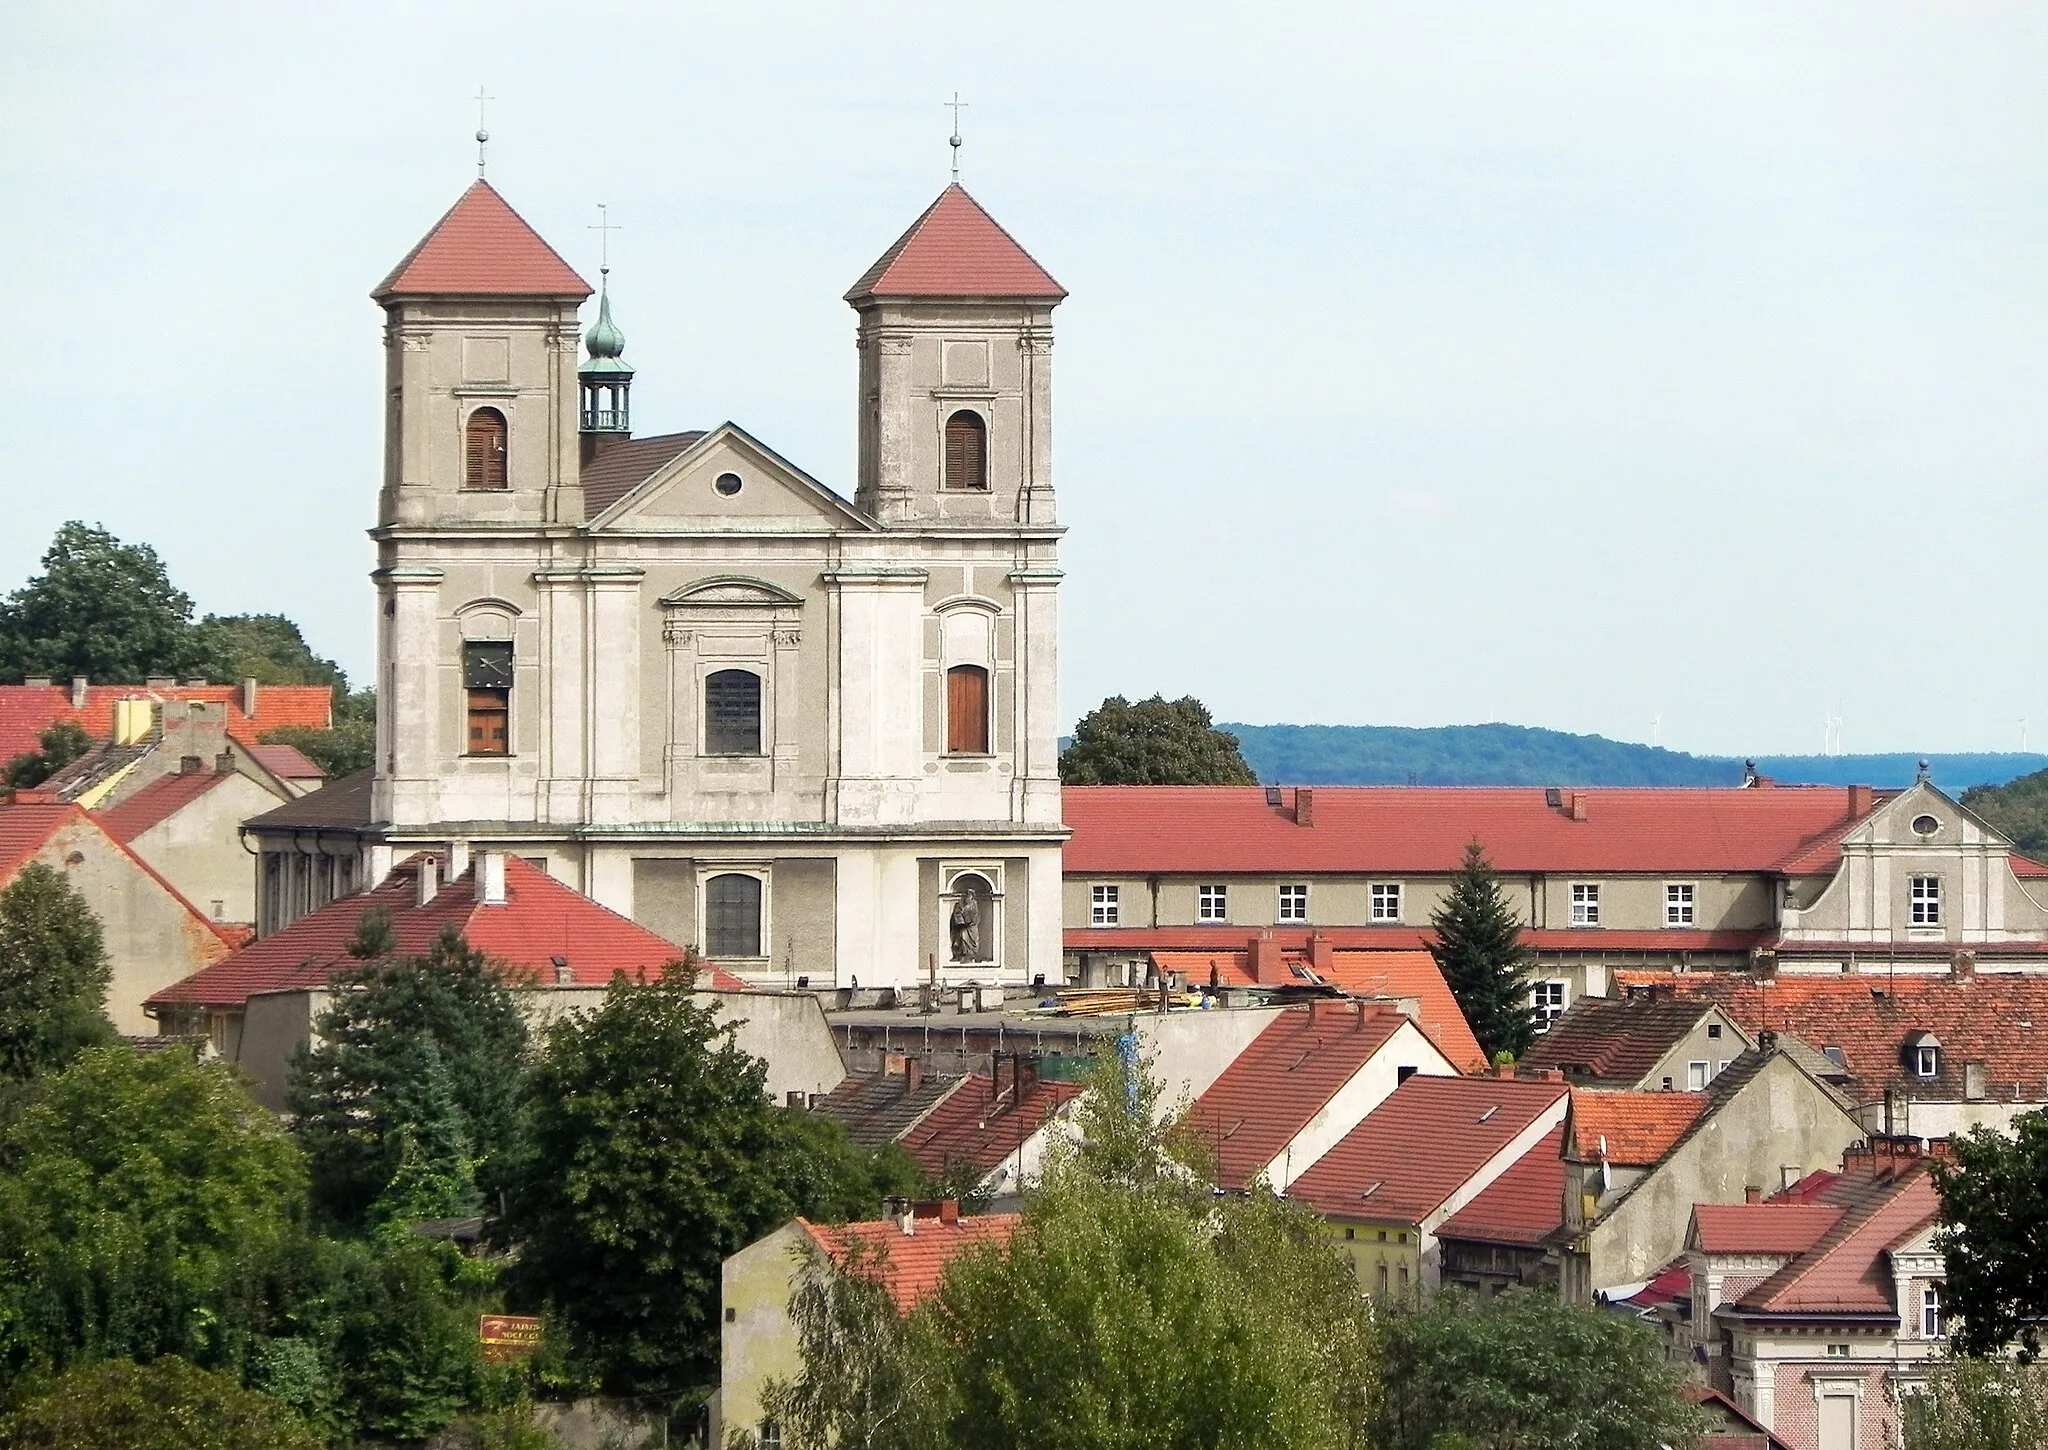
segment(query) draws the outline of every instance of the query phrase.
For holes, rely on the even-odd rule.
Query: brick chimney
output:
[[[1584,822],[1588,820],[1588,794],[1582,790],[1573,790],[1569,797],[1569,818],[1576,822]]]
[[[921,1057],[911,1056],[906,1059],[904,1070],[905,1089],[907,1093],[915,1093],[921,1087],[924,1075],[924,1065]]]
[[[1760,1204],[1762,1200],[1762,1188],[1757,1185],[1744,1185],[1744,1203],[1751,1205]]]
[[[1968,950],[1958,950],[1952,955],[1951,966],[1951,977],[1955,980],[1965,980],[1975,977],[1977,966],[1975,952]]]
[[[1314,795],[1312,789],[1304,787],[1295,791],[1295,823],[1302,827],[1314,827]]]
[[[1253,982],[1264,985],[1280,982],[1284,976],[1282,948],[1270,929],[1262,929],[1251,939],[1247,962],[1248,972]]]
[[[1320,933],[1311,934],[1309,942],[1310,965],[1318,974],[1327,977],[1334,969],[1334,942]]]
[[[1870,812],[1874,804],[1874,792],[1873,787],[1866,785],[1849,785],[1848,790],[1848,817],[1852,820],[1858,820]]]

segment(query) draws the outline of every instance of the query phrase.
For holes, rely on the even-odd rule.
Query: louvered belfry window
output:
[[[986,425],[980,415],[972,411],[963,410],[952,415],[946,422],[944,445],[944,486],[948,489],[984,491],[988,489]]]
[[[503,414],[494,408],[485,407],[477,409],[469,415],[465,430],[465,456],[464,487],[472,489],[503,489],[507,487],[507,425]]]
[[[946,753],[959,755],[985,755],[989,753],[988,671],[978,666],[962,665],[947,670],[946,729]]]

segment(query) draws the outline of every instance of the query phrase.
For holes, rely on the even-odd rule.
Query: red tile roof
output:
[[[984,1246],[1005,1246],[1021,1223],[1020,1214],[993,1214],[950,1221],[919,1216],[913,1220],[915,1233],[905,1234],[895,1220],[868,1221],[839,1225],[818,1225],[802,1219],[797,1220],[819,1249],[843,1269],[853,1257],[853,1245],[858,1242],[865,1251],[862,1261],[876,1271],[901,1313],[908,1313],[918,1302],[938,1288],[949,1265],[961,1253]]]
[[[1617,1086],[1635,1085],[1712,1011],[1715,1004],[1697,999],[1617,1000],[1582,998],[1533,1042],[1519,1064],[1530,1069],[1559,1069]],[[1724,1026],[1720,1057],[1731,1060],[1748,1046]]]
[[[1067,292],[957,183],[952,183],[850,289],[845,300],[855,303],[871,298],[988,297],[1060,300]]]
[[[1565,1129],[1561,1122],[1475,1198],[1437,1228],[1438,1237],[1532,1247],[1542,1246],[1549,1235],[1563,1225],[1564,1162],[1561,1155]]]
[[[370,294],[379,302],[394,296],[481,295],[584,298],[593,290],[488,183],[479,178]]]
[[[1841,1207],[1827,1204],[1771,1201],[1752,1204],[1695,1204],[1693,1211],[1693,1239],[1701,1250],[1711,1254],[1796,1254],[1808,1251],[1841,1216]]]
[[[144,832],[175,814],[228,779],[230,775],[209,768],[193,772],[175,772],[162,775],[113,806],[97,813],[97,819],[107,832],[124,843],[131,842]]]
[[[1313,791],[1313,825],[1296,825],[1298,792],[1282,792],[1283,805],[1269,806],[1260,787],[1068,787],[1063,790],[1064,819],[1074,834],[1064,850],[1067,874],[1387,872],[1446,875],[1460,864],[1466,844],[1477,838],[1503,872],[1589,871],[1631,873],[1772,871],[1795,856],[1815,875],[1831,872],[1840,852],[1831,845],[1815,854],[1815,844],[1836,842],[1852,823],[1849,787],[1579,789],[1565,792],[1557,807],[1537,788],[1319,787]],[[1573,819],[1573,802],[1583,808],[1584,820]]]
[[[325,778],[325,771],[301,752],[297,747],[286,744],[257,744],[249,748],[251,756],[261,765],[281,780],[294,781]]]
[[[1232,1190],[1245,1190],[1409,1019],[1397,1011],[1366,1005],[1333,1004],[1315,1008],[1292,1008],[1282,1011],[1191,1106],[1187,1121],[1216,1154],[1216,1184]]]
[[[155,882],[189,917],[188,934],[209,945],[214,941],[233,945],[237,940],[235,928],[209,920],[156,870],[119,839],[107,832],[99,820],[75,804],[55,802],[39,791],[15,791],[11,800],[0,801],[0,884],[4,884],[21,867],[31,860],[60,828],[68,824],[82,824],[106,837],[110,845],[131,861],[138,870]]]
[[[194,1004],[218,1008],[241,1008],[252,994],[274,990],[324,987],[332,973],[350,963],[345,949],[363,916],[374,907],[388,910],[395,953],[424,955],[445,926],[454,925],[473,948],[549,985],[555,981],[554,955],[566,957],[578,985],[605,985],[618,970],[632,976],[654,973],[684,950],[567,887],[517,857],[506,857],[506,901],[498,906],[480,903],[475,895],[476,866],[443,886],[426,906],[417,904],[417,874],[424,857],[415,856],[400,864],[375,889],[341,899],[154,995],[148,1005]],[[745,991],[745,983],[714,965],[705,964],[699,982],[710,990]]]
[[[702,430],[617,440],[603,447],[592,460],[581,468],[580,481],[584,491],[585,517],[593,517],[613,505],[705,436]]]
[[[76,721],[95,740],[112,736],[116,701],[128,698],[144,698],[159,702],[198,702],[226,704],[226,733],[245,746],[254,746],[261,734],[283,727],[331,728],[332,691],[326,686],[258,686],[255,716],[243,714],[241,687],[222,685],[152,687],[137,685],[88,685],[83,709],[72,709],[70,686],[0,685],[0,762],[38,748],[39,733],[60,720]]]
[[[1709,1103],[1709,1094],[1702,1092],[1659,1092],[1613,1091],[1574,1088],[1571,1093],[1567,1156],[1589,1162],[1601,1156],[1603,1138],[1607,1160],[1620,1166],[1646,1166],[1656,1163],[1680,1140]]]
[[[1840,1048],[1848,1078],[1847,1091],[1857,1101],[1876,1101],[1887,1087],[1920,1099],[1959,1100],[1965,1096],[1965,1063],[1979,1060],[1986,1065],[1988,1097],[2040,1102],[2048,1085],[2048,975],[1980,972],[1970,977],[1864,973],[1759,977],[1743,972],[1660,973],[1629,970],[1613,974],[1618,987],[1649,987],[1716,1003],[1753,1038],[1765,1029],[1792,1034],[1816,1049]],[[1908,1038],[1920,1031],[1934,1032],[1941,1045],[1936,1078],[1922,1079],[1909,1072],[1904,1054]]]
[[[1925,1230],[1938,1217],[1939,1201],[1927,1159],[1917,1159],[1899,1167],[1889,1162],[1848,1168],[1818,1198],[1815,1204],[1840,1209],[1839,1215],[1811,1246],[1743,1296],[1737,1306],[1739,1311],[1810,1315],[1818,1313],[1897,1314],[1887,1253]]]
[[[1291,1184],[1286,1196],[1308,1203],[1325,1216],[1419,1224],[1496,1158],[1524,1131],[1550,1114],[1561,1114],[1566,1091],[1562,1084],[1487,1077],[1463,1078],[1413,1075]]]
[[[994,1081],[988,1073],[973,1074],[898,1141],[927,1174],[939,1178],[952,1165],[965,1165],[985,1175],[997,1167],[1084,1091],[1080,1083],[1041,1081],[1028,1085],[1021,1104],[1011,1107],[1007,1097],[997,1102]]]
[[[1325,968],[1318,968],[1300,951],[1284,954],[1287,965],[1307,973],[1305,983],[1323,982],[1359,997],[1413,998],[1419,1003],[1421,1028],[1462,1073],[1483,1071],[1488,1062],[1432,956],[1426,951],[1334,951]],[[1247,950],[1228,952],[1151,952],[1160,969],[1183,972],[1189,985],[1199,987],[1210,982],[1212,967],[1219,986],[1248,987],[1260,985],[1249,975]]]

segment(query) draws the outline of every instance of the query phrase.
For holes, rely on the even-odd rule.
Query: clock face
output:
[[[473,689],[509,689],[513,682],[512,649],[510,642],[500,643],[470,644],[466,649],[465,668],[465,687]]]

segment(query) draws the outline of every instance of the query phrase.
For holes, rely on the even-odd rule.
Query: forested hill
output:
[[[1345,785],[1679,786],[1740,784],[1745,766],[1739,757],[1702,756],[1599,737],[1502,724],[1436,727],[1256,725],[1225,723],[1217,727],[1238,736],[1243,757],[1267,783]],[[1914,781],[1918,759],[1927,758],[1934,782],[1952,795],[1976,785],[1999,784],[2048,766],[2048,754],[2013,753],[1915,755],[1911,753],[1823,756],[1756,756],[1757,769],[1782,783],[1905,785]]]

